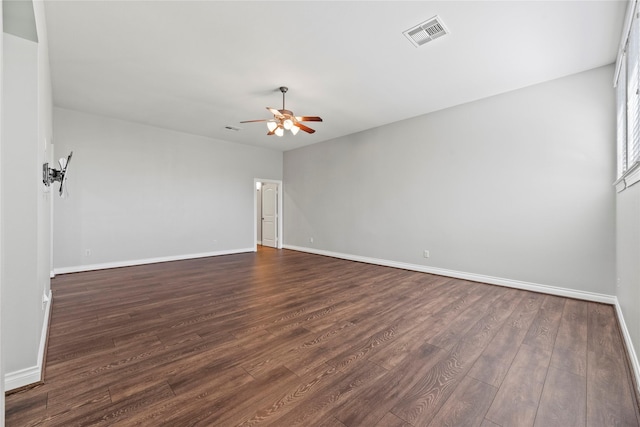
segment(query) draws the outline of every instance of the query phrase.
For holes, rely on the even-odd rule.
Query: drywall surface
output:
[[[636,356],[640,356],[640,184],[636,184],[617,194],[617,251],[617,297]]]
[[[2,342],[2,300],[3,276],[2,272],[3,268],[3,247],[4,243],[3,220],[3,203],[2,188],[0,183],[0,426],[5,425],[5,398],[4,375],[5,375]],[[3,12],[4,2],[0,0],[0,177],[2,177],[3,163],[2,151],[4,131],[4,124],[2,102],[4,98],[3,90],[4,74],[4,27],[3,23],[4,17]]]
[[[262,213],[262,193],[261,188],[256,189],[256,242],[261,244],[262,236],[262,219],[261,221]]]
[[[37,173],[35,179],[38,192],[37,214],[38,218],[37,244],[38,250],[37,267],[38,275],[38,295],[36,303],[42,308],[42,295],[50,296],[50,279],[52,268],[52,219],[53,197],[58,197],[54,186],[46,187],[42,181],[42,165],[47,162],[52,168],[53,150],[53,137],[52,112],[53,108],[51,76],[49,60],[48,43],[48,36],[44,8],[44,2],[36,0],[33,4],[38,36],[38,79],[37,83],[38,97],[38,118]],[[47,329],[48,319],[41,318],[43,327]],[[44,356],[44,342],[43,340],[40,357]],[[41,315],[44,315],[44,310],[41,310]]]
[[[73,151],[68,180],[69,197],[54,201],[54,266],[56,270],[74,268],[87,265],[100,265],[143,260],[240,250],[254,247],[254,224],[256,220],[254,208],[255,187],[254,177],[282,180],[282,152],[236,144],[54,107],[54,143],[56,157],[64,156]]]
[[[50,303],[43,303],[43,296],[50,296],[51,244],[51,203],[50,192],[42,183],[42,165],[51,157],[52,116],[51,86],[44,4],[27,2],[32,13],[23,16],[22,25],[31,26],[38,42],[3,33],[3,89],[1,174],[2,224],[1,242],[2,278],[1,282],[2,302],[2,346],[4,387],[8,390],[39,381],[41,377]]]
[[[608,66],[322,143],[284,152],[284,245],[413,264],[614,296],[615,254],[615,193],[611,184],[615,178],[615,110],[612,84],[613,66]],[[423,250],[429,250],[430,258],[423,258]]]
[[[2,200],[2,346],[5,373],[17,372],[37,365],[43,313],[41,307],[40,287],[38,283],[38,207],[40,192],[38,165],[38,88],[37,81],[38,47],[36,43],[5,33],[3,37],[3,93],[1,194]]]

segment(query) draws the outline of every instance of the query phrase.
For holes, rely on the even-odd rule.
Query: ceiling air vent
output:
[[[412,43],[416,47],[421,46],[435,39],[450,33],[438,16],[436,15],[426,21],[403,32],[403,33]]]

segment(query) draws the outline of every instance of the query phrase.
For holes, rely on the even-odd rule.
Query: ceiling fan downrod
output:
[[[286,110],[285,105],[285,95],[288,90],[288,87],[282,86],[279,88],[282,93],[283,101],[283,110]]]

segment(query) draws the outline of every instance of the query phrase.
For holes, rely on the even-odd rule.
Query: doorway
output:
[[[262,179],[255,178],[254,183],[255,194],[254,201],[254,210],[255,214],[254,227],[254,250],[257,251],[257,246],[259,245],[281,249],[282,245],[282,181]]]

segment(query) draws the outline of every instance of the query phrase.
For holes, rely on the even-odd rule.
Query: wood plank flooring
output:
[[[6,397],[6,426],[322,426],[327,427],[374,426],[542,426],[640,426],[640,415],[613,307],[599,304],[284,250],[261,248],[259,252],[58,276],[52,280],[53,304],[44,384]]]

